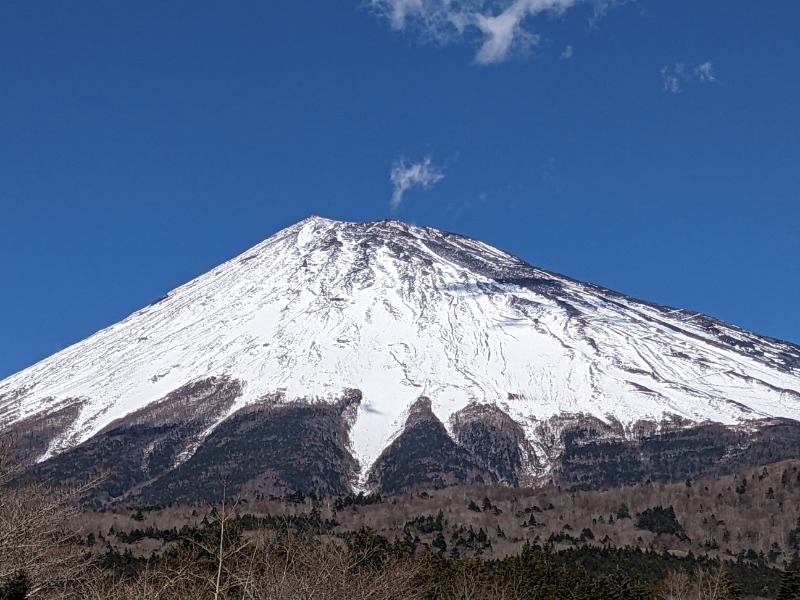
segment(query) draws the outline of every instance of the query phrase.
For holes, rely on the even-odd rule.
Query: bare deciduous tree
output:
[[[78,512],[78,508],[71,502],[97,482],[72,487],[52,487],[42,482],[14,483],[14,478],[21,473],[24,466],[15,456],[13,450],[13,439],[5,437],[0,439],[0,582],[19,573],[25,573],[30,583],[30,594],[33,595],[42,590],[73,578],[80,567],[80,548],[75,545],[75,534],[64,526]]]

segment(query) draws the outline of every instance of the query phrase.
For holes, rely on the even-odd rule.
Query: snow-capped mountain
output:
[[[346,466],[344,480],[357,485],[380,485],[379,466],[409,427],[426,419],[459,451],[477,452],[464,440],[465,422],[494,423],[497,431],[513,432],[515,484],[547,476],[564,447],[563,428],[580,420],[595,423],[593,431],[622,440],[712,422],[735,427],[774,418],[800,419],[800,347],[747,332],[704,315],[645,302],[537,268],[477,240],[393,220],[368,223],[347,223],[312,217],[279,232],[248,251],[184,285],[118,323],[0,382],[0,430],[22,432],[37,440],[28,447],[42,465],[85,445],[92,439],[138,425],[157,428],[193,425],[172,439],[167,459],[157,472],[145,466],[139,485],[190,462],[221,427],[265,407],[340,407],[343,426],[336,442]],[[141,452],[146,462],[165,447],[152,430]],[[509,480],[479,458],[472,461],[487,472],[477,480]]]

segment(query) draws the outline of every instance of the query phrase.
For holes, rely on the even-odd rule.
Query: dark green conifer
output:
[[[791,568],[787,568],[784,572],[782,577],[780,590],[778,596],[778,600],[800,600],[800,572]]]
[[[0,600],[25,600],[31,587],[31,583],[27,575],[24,571],[17,571],[0,583]]]

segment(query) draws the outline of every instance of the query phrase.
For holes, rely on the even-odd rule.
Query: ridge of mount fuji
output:
[[[340,493],[363,488],[393,491],[461,483],[531,484],[550,480],[578,485],[598,483],[595,472],[627,482],[651,476],[666,478],[796,453],[800,412],[800,346],[750,333],[705,315],[646,302],[537,268],[482,241],[392,220],[357,224],[311,217],[284,230],[109,327],[0,382],[0,431],[14,434],[18,450],[34,460],[30,471],[67,482],[95,469],[107,472],[98,500],[195,498],[214,472],[223,471],[240,491],[297,487]],[[665,464],[666,448],[687,447],[702,458],[682,463],[680,474]],[[598,457],[613,448],[614,466]]]

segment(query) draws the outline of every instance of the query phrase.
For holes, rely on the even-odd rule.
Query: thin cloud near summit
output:
[[[420,162],[409,162],[404,159],[395,160],[390,173],[390,180],[393,186],[393,191],[389,207],[394,211],[398,210],[404,201],[404,194],[412,188],[429,189],[445,177],[442,169],[433,164],[430,157],[426,157]]]

